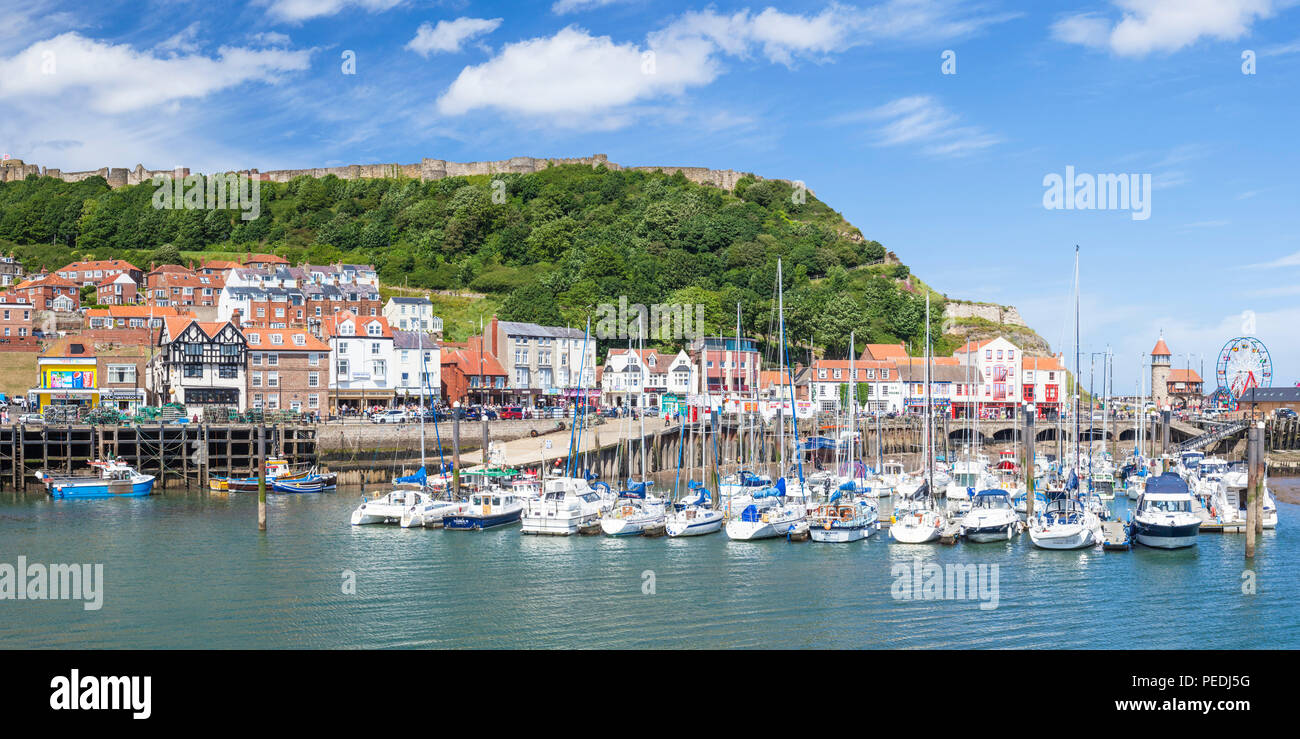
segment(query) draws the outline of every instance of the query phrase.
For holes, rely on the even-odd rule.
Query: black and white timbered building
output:
[[[177,402],[190,406],[215,405],[236,407],[242,412],[247,406],[247,346],[245,337],[233,321],[202,322],[191,318],[168,318],[159,330],[156,356],[151,360],[149,373],[151,398],[157,403]]]

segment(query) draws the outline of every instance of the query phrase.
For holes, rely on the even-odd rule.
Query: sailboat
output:
[[[1085,548],[1094,546],[1102,541],[1101,522],[1095,513],[1087,509],[1077,496],[1080,485],[1078,472],[1081,468],[1081,457],[1078,441],[1080,435],[1079,422],[1079,383],[1080,355],[1079,330],[1079,253],[1076,245],[1075,274],[1075,339],[1076,355],[1074,385],[1074,413],[1075,465],[1062,493],[1053,500],[1030,522],[1029,532],[1032,543],[1039,548],[1065,550]]]
[[[719,532],[723,526],[725,517],[722,511],[714,507],[711,493],[702,482],[688,480],[687,489],[694,496],[689,500],[676,503],[666,517],[665,524],[665,532],[670,537],[698,536]],[[680,478],[685,445],[679,445],[679,456],[676,477]],[[679,438],[685,439],[685,419],[683,415],[679,432]],[[674,488],[674,497],[678,487],[675,481]],[[716,459],[716,431],[714,438]]]
[[[786,501],[786,477],[779,478],[774,486],[762,489],[752,495],[753,501],[742,510],[739,517],[729,520],[724,529],[731,540],[751,540],[784,536],[794,528],[806,524],[807,506],[805,501],[801,458],[797,458],[798,484],[801,500],[797,502]],[[777,275],[778,313],[780,321],[779,343],[779,377],[786,378],[786,351],[783,303],[782,261],[778,258]],[[794,448],[798,450],[798,430],[792,378],[787,378],[789,383]],[[778,427],[779,470],[785,471],[785,449],[783,429]]]
[[[945,524],[945,516],[935,506],[933,492],[933,471],[934,459],[932,438],[933,424],[930,365],[930,299],[927,291],[926,302],[926,369],[925,378],[926,400],[925,408],[926,420],[925,469],[927,474],[926,479],[915,493],[909,496],[901,495],[890,531],[890,537],[901,543],[925,543],[939,539]]]
[[[429,484],[426,463],[424,413],[420,413],[421,467],[413,474],[395,478],[389,492],[374,500],[364,499],[351,515],[350,522],[352,526],[388,523],[399,523],[402,528],[423,527],[437,527],[442,525],[443,516],[460,512],[464,509],[464,504],[436,494]],[[444,475],[446,465],[440,465]],[[421,372],[426,378],[428,372]]]
[[[829,496],[826,502],[818,506],[809,517],[808,523],[811,540],[817,542],[833,542],[840,543],[858,541],[870,537],[877,527],[879,518],[876,506],[864,499],[858,500],[857,495],[868,486],[865,477],[865,469],[857,458],[857,449],[855,427],[857,411],[857,381],[855,361],[855,334],[851,332],[849,353],[850,361],[848,453],[846,463],[850,474],[837,478],[841,481],[838,489]]]

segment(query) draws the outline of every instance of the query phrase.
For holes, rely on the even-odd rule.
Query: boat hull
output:
[[[1012,538],[1015,532],[1016,524],[1011,522],[998,523],[963,529],[964,538],[969,541],[977,543],[983,543],[1008,540]]]
[[[719,511],[692,519],[673,518],[668,519],[665,525],[666,534],[671,537],[697,536],[715,533],[721,530],[724,522],[723,516]]]
[[[147,497],[151,494],[154,483],[154,476],[143,476],[148,479],[127,481],[89,480],[85,482],[52,482],[48,491],[53,499],[86,499],[132,497]]]
[[[828,529],[822,526],[810,526],[809,531],[812,541],[828,543],[848,543],[869,538],[874,532],[875,528],[874,524],[865,524],[850,526],[835,526]]]
[[[1032,543],[1039,548],[1053,550],[1069,550],[1087,548],[1095,545],[1098,541],[1095,530],[1082,525],[1076,524],[1072,525],[1038,530],[1031,529],[1030,536]]]
[[[1199,522],[1176,525],[1164,525],[1144,523],[1139,521],[1134,521],[1133,527],[1135,540],[1142,545],[1154,548],[1173,549],[1190,547],[1196,545],[1200,526]]]
[[[522,516],[522,508],[498,513],[462,513],[446,516],[443,520],[443,527],[447,530],[482,530],[504,526],[519,522]]]

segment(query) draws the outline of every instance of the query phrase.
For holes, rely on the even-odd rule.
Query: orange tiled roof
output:
[[[1176,382],[1199,383],[1203,380],[1195,370],[1187,369],[1171,369],[1168,378],[1168,382]]]
[[[1152,355],[1171,355],[1171,352],[1162,337],[1161,337],[1151,352]]]
[[[330,351],[330,347],[305,329],[287,329],[247,328],[242,330],[249,346],[261,349],[269,348],[278,351],[303,351],[326,352]],[[275,344],[271,339],[271,335],[280,335],[283,343]],[[294,336],[303,336],[303,343],[294,343]]]

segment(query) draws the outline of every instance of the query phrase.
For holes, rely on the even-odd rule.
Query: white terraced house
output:
[[[382,315],[388,319],[389,325],[396,330],[432,332],[441,335],[443,328],[442,319],[434,316],[432,302],[426,297],[395,297],[389,298],[382,311]]]
[[[412,403],[426,406],[436,404],[441,392],[441,351],[438,343],[431,334],[424,332],[393,330],[395,389],[399,403]]]
[[[363,409],[374,406],[389,407],[395,399],[394,335],[386,319],[381,316],[358,316],[348,309],[323,319],[322,335],[329,345],[333,362],[330,374],[330,395],[333,408]]]
[[[679,351],[676,355],[650,350],[611,349],[606,359],[601,379],[602,405],[609,406],[629,405],[636,408],[658,408],[660,397],[665,394],[684,396],[695,392],[695,367],[686,351]]]

